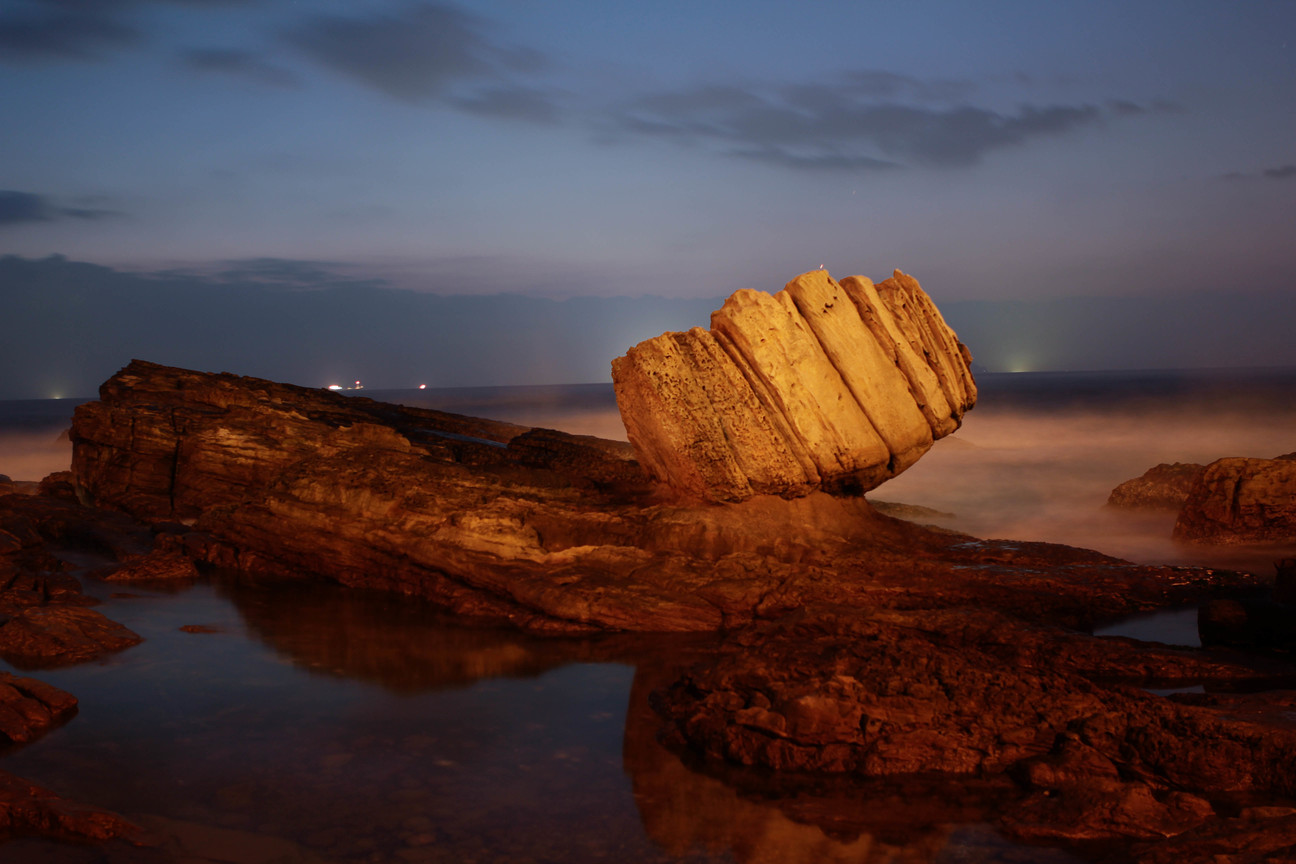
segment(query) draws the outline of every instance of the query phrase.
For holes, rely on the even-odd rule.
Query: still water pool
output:
[[[175,589],[121,588],[87,580],[87,590],[105,599],[100,610],[146,637],[144,643],[96,663],[33,673],[79,697],[79,716],[31,745],[4,755],[0,766],[66,796],[124,813],[166,838],[160,849],[138,850],[122,845],[83,847],[32,840],[0,842],[0,861],[138,862],[679,862],[1070,861],[1066,852],[1015,847],[986,826],[996,795],[958,786],[915,788],[818,784],[777,790],[759,775],[726,777],[688,765],[663,743],[647,696],[711,637],[624,636],[546,640],[512,632],[463,628],[410,600],[318,585],[258,585],[220,577]]]

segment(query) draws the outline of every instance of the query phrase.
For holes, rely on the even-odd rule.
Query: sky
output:
[[[980,2],[685,2],[316,0],[5,0],[0,3],[0,256],[0,302],[11,314],[0,399],[91,387],[134,356],[316,384],[336,375],[394,386],[429,378],[447,386],[605,380],[610,357],[658,332],[706,323],[705,312],[739,287],[774,291],[806,269],[885,279],[895,267],[915,275],[989,370],[1296,364],[1296,251],[1296,4],[1289,0]],[[328,345],[303,346],[350,327],[472,342],[458,353],[376,337],[324,363]],[[522,350],[546,339],[589,342],[581,360],[537,364]],[[278,329],[235,340],[210,320],[262,315],[279,308]],[[333,328],[294,326],[334,309]],[[63,343],[64,357],[31,347]]]

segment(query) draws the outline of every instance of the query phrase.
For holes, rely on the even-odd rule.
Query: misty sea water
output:
[[[144,643],[99,661],[26,673],[77,695],[81,710],[70,722],[25,747],[0,754],[0,767],[65,796],[123,813],[165,839],[162,847],[80,846],[20,837],[0,843],[0,861],[74,862],[193,861],[261,862],[878,862],[891,860],[1053,862],[1082,860],[1080,851],[1010,844],[984,823],[995,802],[984,801],[982,818],[952,818],[978,793],[957,783],[919,791],[850,783],[782,788],[769,778],[702,765],[660,743],[649,696],[711,638],[626,635],[562,640],[463,627],[429,606],[403,598],[298,581],[273,583],[217,572],[185,586],[114,585],[82,577],[100,612],[143,635]],[[914,467],[868,497],[931,507],[937,523],[983,536],[1071,543],[1144,562],[1265,568],[1275,550],[1178,548],[1168,537],[1173,516],[1131,517],[1102,509],[1110,488],[1160,462],[1210,460],[1229,455],[1276,456],[1296,449],[1296,370],[1222,370],[1194,372],[980,375],[980,402],[957,434],[939,443]],[[608,437],[624,437],[609,384],[564,387],[362,392],[365,396]],[[0,472],[25,481],[67,464],[71,446],[60,436],[76,400],[0,403]],[[876,803],[898,797],[912,804],[901,815]],[[1163,639],[1142,621],[1125,635]]]

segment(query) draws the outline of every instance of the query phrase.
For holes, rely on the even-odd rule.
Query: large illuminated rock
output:
[[[613,362],[613,379],[623,420],[640,462],[654,479],[687,497],[722,502],[740,501],[763,493],[795,498],[817,490],[854,493],[870,490],[913,464],[937,439],[955,430],[977,397],[969,355],[915,279],[900,272],[878,285],[858,275],[838,283],[821,269],[800,275],[775,295],[747,289],[736,292],[712,315],[711,328],[664,334],[637,345]]]

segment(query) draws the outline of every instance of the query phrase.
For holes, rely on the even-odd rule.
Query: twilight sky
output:
[[[1296,364],[1288,310],[1296,310],[1296,4],[1286,0],[1015,2],[603,2],[599,0],[478,0],[448,4],[341,0],[4,0],[0,11],[0,252],[38,260],[54,254],[108,268],[80,273],[87,291],[104,272],[130,297],[127,275],[158,297],[130,308],[137,318],[169,304],[182,322],[223,304],[228,287],[291,295],[301,309],[341,289],[363,291],[372,308],[349,323],[377,328],[411,311],[393,289],[494,297],[494,305],[613,296],[717,301],[740,286],[773,290],[808,268],[884,279],[896,266],[915,275],[990,369],[1190,365],[1223,308],[1233,308],[1244,340],[1250,308],[1261,350],[1205,352],[1204,362]],[[1063,326],[1089,298],[1105,321],[1125,307],[1168,311],[1162,350],[1128,351]],[[17,276],[12,266],[0,282],[0,299],[50,330],[90,308]],[[506,371],[483,376],[441,369],[443,384],[506,383],[517,333],[498,328],[483,335]],[[146,334],[121,351],[182,366],[199,340],[222,338],[200,328],[157,357]],[[642,321],[619,304],[603,304],[635,340],[706,320]],[[271,347],[220,355],[229,371],[277,375]],[[401,387],[388,366],[365,371],[362,351],[346,370]],[[550,374],[605,380],[604,368],[552,370]],[[80,372],[99,381],[130,357]],[[984,344],[971,341],[954,312],[976,310],[967,320]],[[108,328],[121,304],[106,304],[94,321]],[[1037,323],[1059,314],[1042,346]],[[521,368],[516,384],[544,376]]]

